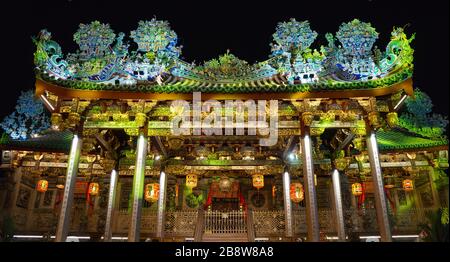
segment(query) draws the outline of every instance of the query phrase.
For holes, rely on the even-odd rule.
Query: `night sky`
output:
[[[35,48],[30,38],[46,27],[52,34],[52,38],[60,44],[65,54],[76,51],[77,46],[73,40],[73,35],[76,31],[79,23],[86,23],[95,20],[110,24],[115,33],[124,32],[128,36],[130,31],[136,28],[139,20],[149,20],[154,17],[161,20],[168,20],[172,28],[178,35],[180,44],[183,45],[182,56],[184,60],[200,62],[214,58],[230,49],[233,54],[251,63],[267,59],[270,52],[269,44],[278,22],[288,20],[292,17],[299,21],[309,20],[311,27],[320,34],[312,47],[319,48],[320,44],[326,44],[325,33],[330,32],[335,33],[342,22],[347,22],[355,18],[371,23],[381,35],[376,44],[383,51],[388,41],[392,27],[409,25],[406,30],[407,34],[416,33],[416,38],[412,44],[415,51],[414,87],[419,87],[431,96],[435,106],[434,111],[448,116],[449,78],[449,1],[421,1],[420,5],[414,1],[394,1],[364,0],[352,2],[348,1],[288,1],[284,0],[258,1],[173,1],[168,0],[154,1],[89,1],[63,0],[51,2],[39,1],[28,2],[16,0],[2,8],[1,22],[2,28],[1,49],[2,65],[0,119],[14,110],[15,102],[22,90],[34,88],[33,55]]]

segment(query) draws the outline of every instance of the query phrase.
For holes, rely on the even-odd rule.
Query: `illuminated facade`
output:
[[[164,241],[351,241],[376,237],[383,242],[403,238],[414,241],[422,231],[420,224],[426,222],[427,214],[437,212],[448,214],[448,178],[444,171],[448,166],[448,141],[443,135],[443,128],[416,128],[401,114],[405,104],[413,100],[413,50],[410,45],[414,37],[408,37],[402,28],[393,28],[390,41],[384,50],[372,48],[379,35],[370,24],[356,20],[341,25],[336,34],[325,34],[328,46],[313,46],[318,33],[312,30],[307,21],[299,22],[293,19],[278,25],[273,36],[272,52],[267,60],[252,65],[228,53],[197,66],[181,60],[176,34],[164,20],[141,21],[136,29],[126,36],[97,21],[81,25],[73,37],[80,50],[66,55],[45,29],[34,39],[35,45],[36,84],[35,93],[51,114],[50,128],[32,136],[3,137],[0,144],[3,151],[2,171],[4,175],[0,192],[2,213],[14,221],[16,237],[39,236],[57,241],[66,241],[69,234],[93,241],[138,241],[148,239]],[[137,49],[133,51],[127,39],[136,43]],[[47,181],[45,191],[41,181]]]

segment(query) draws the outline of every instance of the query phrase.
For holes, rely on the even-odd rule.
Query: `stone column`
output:
[[[440,207],[441,207],[439,195],[436,185],[433,178],[434,176],[434,171],[432,167],[430,167],[428,171],[428,173],[429,181],[433,198],[433,207],[437,209]]]
[[[166,173],[162,170],[161,170],[159,183],[160,185],[160,189],[158,203],[157,216],[156,233],[156,237],[160,239],[162,239],[164,236],[165,213],[166,192],[167,190],[167,177]]]
[[[338,170],[334,169],[332,173],[333,197],[334,206],[336,219],[336,228],[338,236],[339,241],[345,241],[346,238],[344,222],[344,217],[342,201],[341,187],[340,180],[340,175]]]
[[[107,215],[105,225],[105,229],[104,242],[111,242],[112,238],[112,220],[114,209],[115,200],[118,177],[118,174],[114,168],[111,173],[109,192],[107,211]]]
[[[283,193],[284,201],[285,221],[285,231],[286,237],[292,237],[293,235],[293,227],[292,208],[290,196],[290,176],[288,172],[284,172],[282,177],[283,183]]]
[[[142,131],[138,138],[137,142],[135,172],[133,180],[132,199],[132,209],[131,220],[128,235],[128,242],[138,242],[140,238],[140,226],[142,206],[143,201],[144,189],[145,168],[145,164],[147,153],[147,140],[146,135]]]
[[[73,197],[80,157],[82,145],[82,138],[75,134],[73,137],[67,165],[66,180],[62,202],[58,222],[55,240],[57,242],[65,242],[69,232],[70,224],[70,218],[72,209]]]
[[[380,231],[381,241],[386,242],[391,242],[392,240],[391,232],[390,228],[386,198],[384,191],[384,187],[381,167],[379,157],[378,147],[376,139],[376,134],[374,130],[369,130],[367,138],[367,145],[372,177],[374,186],[375,202],[377,217],[378,226]]]
[[[307,236],[307,240],[311,242],[316,242],[320,241],[320,232],[318,218],[318,210],[316,194],[316,190],[314,180],[314,171],[312,154],[311,139],[309,133],[309,128],[305,127],[303,136],[300,138],[301,146],[303,173],[305,187],[306,213],[306,219],[308,232]]]
[[[11,195],[9,207],[10,211],[10,213],[12,216],[15,209],[16,209],[16,205],[17,199],[19,195],[20,188],[22,175],[22,167],[18,167],[15,171],[13,175],[14,188],[12,193]]]

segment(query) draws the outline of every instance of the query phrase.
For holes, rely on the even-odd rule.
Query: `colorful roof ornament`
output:
[[[365,57],[369,55],[372,49],[373,45],[378,38],[378,34],[374,28],[368,23],[362,22],[357,19],[355,19],[350,22],[344,23],[340,26],[339,30],[336,34],[337,39],[341,42],[344,49],[346,55],[351,55],[355,57]]]
[[[170,27],[168,22],[153,19],[149,21],[140,21],[137,29],[132,31],[130,36],[138,45],[137,50],[131,50],[124,39],[125,33],[115,34],[108,24],[103,24],[97,21],[86,25],[82,24],[73,39],[80,45],[80,51],[75,54],[69,54],[65,59],[58,44],[51,40],[51,34],[43,30],[34,41],[37,47],[35,58],[38,79],[67,88],[93,90],[109,90],[133,92],[170,93],[189,93],[195,91],[214,93],[289,92],[309,92],[319,90],[340,90],[384,87],[402,82],[412,76],[412,66],[413,52],[410,43],[414,37],[408,38],[401,28],[394,29],[391,39],[384,52],[372,47],[379,35],[370,24],[356,20],[342,24],[335,37],[331,34],[325,34],[329,44],[315,49],[311,47],[318,34],[311,29],[308,21],[297,21],[293,19],[287,22],[279,23],[273,36],[272,53],[267,60],[252,64],[240,59],[228,52],[216,59],[211,59],[200,66],[180,60],[181,46],[177,46],[178,37]],[[338,38],[342,46],[334,44]]]
[[[79,59],[86,60],[95,57],[101,57],[109,52],[109,47],[112,43],[114,41],[115,35],[109,24],[103,24],[98,21],[94,21],[89,24],[80,24],[79,28],[73,37],[74,41],[78,44],[81,52],[79,58]]]

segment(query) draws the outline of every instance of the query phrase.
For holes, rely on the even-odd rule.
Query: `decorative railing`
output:
[[[57,216],[53,213],[53,210],[45,209],[35,209],[32,215],[29,219],[31,219],[31,223],[29,223],[29,227],[28,230],[31,231],[37,231],[37,229],[44,232],[51,231],[56,229],[57,220]]]
[[[204,231],[205,234],[247,234],[246,215],[243,211],[231,211],[227,212],[215,211],[209,211],[204,214],[205,218],[204,220],[205,224]]]
[[[141,219],[141,232],[146,233],[155,233],[156,231],[157,212],[153,210],[144,209],[142,210]],[[129,217],[128,215],[128,221],[129,219],[130,215]]]
[[[178,235],[189,236],[193,237],[197,221],[197,217],[198,211],[194,210],[195,211],[170,211],[166,212],[165,223],[165,233],[167,234]]]
[[[165,222],[165,233],[172,235],[193,236],[197,219],[197,210],[191,211],[166,211]],[[156,229],[157,213],[155,210],[149,210],[143,209],[141,216],[141,233],[150,233],[152,234],[156,233]],[[130,212],[126,209],[124,210],[116,211],[113,220],[113,233],[127,233],[129,227],[130,219]]]
[[[130,221],[131,212],[127,209],[123,209],[121,210],[115,211],[113,218],[113,225],[112,223],[113,230],[112,232],[116,233],[120,233],[124,234],[128,232]],[[153,210],[143,209],[141,215],[141,233],[156,233],[156,221],[157,213]]]
[[[247,226],[247,240],[250,242],[254,242],[255,240],[255,233],[253,219],[253,211],[252,209],[248,209],[247,212],[247,222],[246,220]]]
[[[356,209],[353,208],[345,210],[345,217],[351,221],[347,221],[346,226],[352,225],[352,232],[363,232],[372,234],[378,232],[377,217],[375,209]]]
[[[336,219],[334,210],[330,209],[320,209],[318,210],[319,222],[319,227],[321,232],[326,233],[332,233],[336,232]],[[306,210],[302,212],[306,213]]]
[[[284,235],[285,229],[285,216],[283,210],[275,210],[271,211],[263,210],[253,210],[253,222],[255,234],[256,237],[271,236],[275,236]]]
[[[199,209],[197,215],[197,219],[195,227],[194,236],[194,241],[197,242],[201,242],[203,237],[204,229],[204,220],[205,214],[204,216],[205,211],[203,209]]]
[[[256,237],[281,236],[285,234],[285,219],[283,210],[261,211],[254,210],[253,213],[253,223]],[[433,207],[426,209],[410,209],[406,211],[397,211],[392,218],[392,234],[418,233],[419,225],[425,223],[427,214],[433,211]],[[347,232],[349,230],[348,226],[351,225],[351,231],[361,233],[365,233],[369,234],[378,233],[378,229],[377,218],[375,209],[347,209],[344,217]],[[320,231],[326,234],[336,235],[336,220],[334,210],[330,209],[319,209],[319,223]],[[301,209],[292,211],[293,219],[294,236],[303,235],[307,234],[306,215],[306,209]]]
[[[294,235],[306,234],[305,233],[307,232],[306,217],[306,210],[304,209],[300,210],[297,210],[293,211],[293,217]]]
[[[203,222],[204,228],[197,227],[201,231],[196,234],[245,234],[249,233],[247,225],[251,225],[255,237],[272,237],[285,235],[285,217],[284,210],[254,210],[247,214],[240,211],[221,212],[217,211],[204,211],[202,219],[198,220],[198,210],[183,210],[179,211],[167,211],[165,219],[165,235],[171,236],[194,237],[197,223]],[[26,210],[16,210],[12,216],[15,220],[17,232],[45,232],[56,231],[57,216],[52,209],[34,209],[27,218]],[[407,210],[397,210],[395,215],[390,216],[392,234],[417,234],[420,230],[420,225],[426,223],[428,214],[436,209],[432,208],[420,209],[411,208]],[[346,232],[356,232],[360,234],[378,234],[376,210],[371,208],[361,209],[345,209],[344,216]],[[102,210],[95,210],[92,214],[86,217],[85,213],[72,214],[70,232],[95,233],[101,228],[99,216]],[[127,235],[130,222],[130,210],[115,210],[112,222],[112,230],[113,234]],[[319,221],[320,231],[327,235],[336,235],[336,221],[333,209],[319,209]],[[141,233],[148,234],[156,234],[156,228],[157,214],[155,210],[143,209],[141,217]],[[293,210],[293,226],[294,236],[306,235],[307,231],[306,218],[306,209]],[[248,215],[253,217],[249,219]]]
[[[14,222],[16,227],[21,228],[25,228],[27,223],[27,210],[22,208],[16,208],[13,213],[12,216],[12,218]]]
[[[393,234],[401,232],[404,233],[417,233],[417,232],[422,224],[427,224],[428,218],[426,217],[437,209],[433,208],[425,208],[423,209],[409,209],[404,211],[400,210],[397,210],[394,221],[394,225],[392,229]]]

